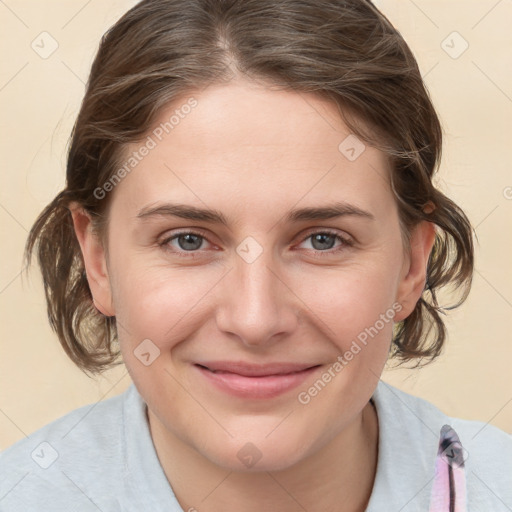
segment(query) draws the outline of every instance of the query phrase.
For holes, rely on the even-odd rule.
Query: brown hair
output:
[[[100,372],[118,361],[116,318],[103,316],[93,304],[80,249],[74,230],[69,206],[72,201],[78,202],[100,227],[107,221],[108,196],[100,199],[94,192],[112,177],[126,144],[142,140],[162,108],[183,95],[215,83],[224,82],[239,74],[293,91],[313,92],[334,102],[354,135],[388,153],[391,164],[391,184],[397,200],[402,228],[406,234],[422,219],[436,224],[436,239],[428,263],[426,288],[411,315],[395,326],[391,356],[401,361],[429,362],[439,355],[447,334],[435,294],[447,285],[460,296],[455,308],[465,300],[470,289],[473,270],[472,227],[461,209],[432,185],[432,178],[440,162],[442,138],[441,126],[414,57],[400,34],[370,0],[144,0],[131,9],[103,37],[89,76],[85,95],[72,133],[67,163],[66,188],[40,213],[29,234],[25,254],[27,266],[36,248],[44,283],[49,320],[68,356],[85,372]],[[371,129],[364,129],[355,121],[360,120]]]

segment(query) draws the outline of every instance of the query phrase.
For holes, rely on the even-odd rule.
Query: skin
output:
[[[148,418],[155,447],[165,473],[183,510],[215,511],[308,510],[364,512],[374,482],[378,449],[378,417],[370,401],[389,353],[393,322],[388,322],[308,404],[299,403],[297,393],[308,389],[351,345],[355,338],[395,304],[401,308],[394,318],[395,323],[409,316],[424,289],[427,261],[435,237],[434,226],[424,221],[411,232],[410,250],[403,243],[396,203],[390,188],[388,162],[384,154],[369,146],[352,162],[337,147],[350,134],[335,106],[311,93],[280,91],[238,79],[226,85],[213,85],[194,95],[199,104],[111,191],[108,230],[108,253],[92,229],[89,217],[75,204],[71,209],[96,307],[104,314],[117,316],[122,354],[131,377],[148,406]],[[238,360],[259,363],[282,361],[323,366],[302,385],[273,399],[243,400],[213,388],[192,364],[201,360]],[[138,212],[170,201],[221,211],[229,225],[162,215],[140,219]],[[350,214],[336,218],[287,222],[284,216],[294,208],[325,206],[335,201],[349,203],[372,214],[373,219]],[[145,338],[159,348],[161,354],[147,367],[133,353]],[[235,249],[248,235],[257,241],[263,252],[249,264]],[[186,240],[175,239],[162,246],[158,244],[181,229],[201,234],[192,259]],[[252,467],[245,467],[236,454],[250,441],[262,456]],[[329,229],[336,234],[322,245],[314,243],[313,235]],[[161,112],[155,126],[168,119],[185,100]],[[135,143],[126,150],[127,155],[141,146]],[[336,235],[352,240],[347,246]]]

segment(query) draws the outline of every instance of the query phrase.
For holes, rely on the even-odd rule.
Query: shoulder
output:
[[[373,397],[379,416],[381,439],[386,446],[382,446],[382,453],[386,462],[392,461],[403,465],[403,470],[407,475],[406,482],[409,486],[415,479],[416,485],[427,482],[433,477],[441,438],[441,429],[447,424],[456,432],[463,450],[468,502],[475,508],[471,510],[490,510],[489,506],[493,504],[493,510],[507,510],[504,504],[512,510],[512,435],[486,422],[470,420],[449,416],[429,401],[400,390],[380,380]],[[427,497],[431,488],[427,484],[422,493]],[[407,456],[396,455],[403,451]]]
[[[64,510],[56,507],[56,496],[59,496],[59,502],[70,504],[86,500],[81,486],[99,487],[97,475],[110,464],[116,464],[123,460],[123,417],[127,404],[133,397],[134,390],[132,385],[126,392],[109,399],[81,407],[50,423],[0,453],[0,511]],[[112,485],[118,478],[111,478],[107,484]],[[87,475],[94,475],[97,481],[93,482]],[[110,506],[109,510],[118,510]]]
[[[432,403],[424,399],[403,391],[380,380],[376,393],[383,409],[387,409],[396,417],[397,421],[404,421],[403,426],[421,423],[420,431],[431,430],[439,436],[440,430],[444,424],[448,424],[456,431],[463,446],[468,451],[467,455],[468,461],[472,451],[474,456],[478,458],[481,448],[485,447],[486,459],[490,457],[491,453],[498,455],[508,467],[512,468],[512,435],[486,422],[471,420],[449,416]]]

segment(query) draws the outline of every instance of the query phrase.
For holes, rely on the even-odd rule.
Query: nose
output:
[[[291,288],[279,271],[279,266],[273,262],[271,251],[265,250],[253,261],[247,260],[237,254],[234,257],[234,267],[223,281],[222,298],[217,309],[217,327],[224,333],[236,337],[247,346],[256,347],[275,343],[294,331],[298,323],[298,301]]]

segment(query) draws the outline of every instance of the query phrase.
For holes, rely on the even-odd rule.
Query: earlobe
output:
[[[428,262],[435,240],[436,233],[434,224],[427,221],[422,221],[412,230],[410,241],[410,252],[409,257],[404,266],[397,292],[397,302],[402,305],[402,309],[395,317],[395,322],[398,322],[406,318],[413,311],[425,288]]]
[[[106,261],[106,255],[102,242],[92,228],[92,224],[90,216],[80,205],[74,203],[69,206],[72,217],[76,236],[80,245],[88,281],[93,298],[94,305],[100,312],[106,316],[115,316],[112,298],[110,278],[108,272]]]

